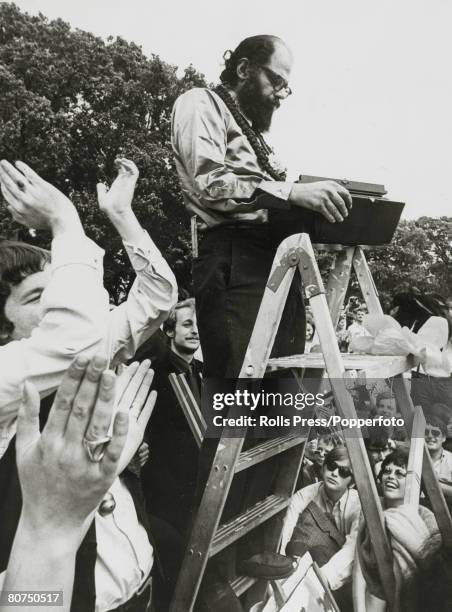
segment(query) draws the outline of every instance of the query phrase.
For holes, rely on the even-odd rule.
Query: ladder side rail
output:
[[[234,473],[230,466],[235,465],[239,457],[246,431],[240,431],[236,429],[235,434],[241,437],[231,438],[222,436],[219,442],[211,470],[191,532],[184,556],[170,608],[170,612],[192,612],[209,556],[209,551],[217,529]]]
[[[335,260],[332,268],[329,274],[327,284],[327,300],[331,318],[336,329],[344,301],[351,275],[352,263],[355,247],[347,247],[346,249],[340,248],[335,254]],[[298,459],[298,463],[294,474],[287,473],[281,484],[281,489],[285,488],[289,490],[289,495],[292,496],[296,491],[297,484],[302,467],[306,449],[306,444],[310,438],[313,427],[310,427],[307,434],[303,448]],[[301,391],[305,391],[302,383],[303,377],[314,378],[318,379],[318,390],[320,391],[324,369],[305,369],[300,376],[297,368],[291,368],[292,375],[297,382]],[[276,550],[279,550],[281,540],[283,521],[281,523],[277,530],[273,534],[273,540],[276,545]],[[289,480],[293,476],[292,481],[289,487]],[[300,288],[303,289],[303,283]]]
[[[425,426],[425,419],[421,407],[417,406],[414,410],[409,456],[407,470],[406,486],[405,488],[404,503],[412,506],[418,509],[420,496],[422,465],[423,461]]]
[[[333,326],[336,329],[350,280],[353,258],[355,247],[348,247],[344,249],[340,248],[335,253],[335,260],[332,268],[329,273],[326,290],[327,301]],[[304,391],[302,381],[303,377],[318,379],[318,390],[320,391],[324,369],[312,369],[308,368],[303,371],[303,375],[299,376],[296,368],[291,369],[294,378],[298,382],[301,391]],[[291,495],[294,494],[305,453],[305,446],[304,446],[300,460],[298,471],[291,490]],[[309,441],[313,427],[310,427],[306,436],[305,445]]]
[[[299,268],[312,309],[329,379],[331,384],[336,405],[343,418],[357,418],[352,398],[346,388],[344,379],[345,371],[337,343],[335,333],[326,301],[322,280],[316,263],[313,249],[308,235],[303,234],[303,257]],[[388,603],[392,607],[394,602],[395,584],[392,562],[392,552],[385,528],[383,513],[376,486],[360,430],[356,430],[353,437],[345,434],[345,439],[352,466],[364,516],[374,545],[378,569]]]
[[[192,529],[170,608],[170,612],[192,612],[209,556],[209,551],[218,526],[234,474],[235,465],[238,461],[246,432],[246,427],[235,431],[236,438],[221,437],[209,476]],[[259,379],[263,377],[293,278],[298,261],[296,255],[302,239],[301,234],[287,237],[278,247],[241,370],[238,378]]]
[[[436,475],[430,455],[424,443],[422,471],[422,479],[443,539],[444,544],[447,548],[452,549],[452,517],[443,493]],[[401,374],[393,378],[393,391],[395,395],[400,412],[405,421],[405,428],[410,432],[412,425],[414,408],[408,387],[407,382]]]
[[[239,378],[248,378],[263,379],[267,364],[274,342],[298,261],[299,252],[301,247],[302,233],[287,237],[278,247],[254,327],[239,376]]]
[[[183,412],[198,447],[200,447],[204,436],[204,434],[199,427],[197,422],[192,413],[190,404],[182,388],[181,383],[178,377],[175,373],[170,373],[168,378]]]
[[[193,418],[195,419],[198,426],[204,437],[205,432],[207,429],[207,425],[203,415],[200,407],[198,404],[188,383],[186,375],[184,373],[180,373],[178,376],[182,390],[183,390],[187,399]]]
[[[334,329],[336,329],[339,321],[340,313],[342,309],[350,280],[355,247],[350,247],[336,252],[334,265],[329,275],[326,287],[326,297]]]
[[[362,248],[359,246],[356,247],[353,259],[353,267],[355,272],[364,298],[368,309],[369,313],[374,314],[383,314],[383,310],[379,299],[377,290]]]

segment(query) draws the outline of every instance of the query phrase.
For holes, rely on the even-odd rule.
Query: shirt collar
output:
[[[323,482],[322,481],[320,489],[320,495],[323,502],[326,508],[333,510],[338,506],[341,513],[343,512],[345,503],[346,503],[347,495],[349,490],[347,489],[338,501],[334,503],[328,498]]]
[[[187,363],[185,360],[170,349],[169,352],[169,357],[172,364],[180,369],[185,372],[191,371],[191,367],[193,364],[193,359],[191,363],[192,364]]]

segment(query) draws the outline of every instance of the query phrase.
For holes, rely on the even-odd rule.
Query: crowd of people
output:
[[[336,336],[340,351],[344,353],[351,352],[350,342],[354,337],[369,336],[371,335],[363,324],[364,317],[368,312],[366,304],[359,301],[356,296],[351,296],[346,305],[340,312],[338,323],[336,329]],[[316,332],[315,324],[311,310],[307,305],[306,330],[305,353],[320,351],[320,344],[318,336]]]
[[[0,183],[5,204],[13,219],[30,229],[48,229],[52,235],[51,251],[10,239],[0,239],[0,591],[63,591],[62,608],[72,612],[164,612],[170,605],[189,533],[219,441],[205,438],[199,448],[169,382],[169,373],[184,374],[195,401],[200,403],[203,377],[237,377],[277,246],[270,217],[291,207],[323,215],[331,222],[340,222],[348,215],[352,202],[347,189],[331,180],[307,185],[287,182],[285,172],[274,163],[262,134],[268,130],[273,112],[291,92],[288,82],[292,61],[290,49],[276,36],[256,36],[244,41],[226,57],[220,85],[215,90],[195,88],[179,97],[173,113],[172,136],[175,158],[186,205],[199,218],[201,239],[193,271],[195,298],[178,296],[175,276],[132,210],[132,202],[139,171],[131,160],[117,159],[118,174],[111,186],[97,185],[98,204],[120,236],[137,277],[121,305],[112,308],[102,282],[103,251],[87,236],[73,202],[22,162],[0,161]],[[342,612],[353,609],[351,584],[360,585],[367,611],[382,609],[384,594],[346,447],[339,431],[315,431],[305,446],[304,463],[284,523],[280,553],[298,559],[308,552],[315,559]],[[404,504],[409,444],[404,430],[392,427],[370,432],[365,442],[390,533],[400,593],[406,594],[422,575],[432,586],[442,544],[436,521],[424,495],[419,510]],[[452,503],[452,406],[447,383],[435,403],[423,406],[427,423],[425,442],[447,502]],[[273,354],[280,355],[319,350],[315,322],[300,295],[296,277],[288,296]],[[398,416],[397,402],[389,386],[375,394],[364,386],[354,391],[356,410],[361,415]],[[336,335],[341,351],[348,352],[351,337],[368,334],[363,322],[366,307],[352,297],[341,314]],[[234,593],[222,588],[212,598],[212,588],[201,589],[196,609],[232,612],[243,608]],[[232,490],[224,512],[240,509],[256,482],[272,482],[271,472],[263,470],[242,481],[241,492]],[[214,567],[210,586],[221,583],[218,567]],[[451,605],[450,592],[441,601]]]

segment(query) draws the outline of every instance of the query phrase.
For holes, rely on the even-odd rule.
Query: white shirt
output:
[[[433,462],[433,467],[436,474],[439,480],[443,482],[446,482],[452,485],[452,453],[448,451],[443,449],[441,454],[439,458]]]
[[[336,526],[345,538],[345,542],[341,549],[322,567],[322,573],[328,581],[331,589],[336,590],[342,586],[351,579],[361,510],[359,498],[357,491],[349,488],[340,499],[334,504],[328,500],[324,491],[324,485],[322,481],[303,488],[293,495],[286,514],[282,535],[281,551],[284,555],[287,544],[291,538],[299,516],[312,500],[323,510],[333,516]]]
[[[360,337],[371,336],[370,332],[360,323],[356,322],[354,322],[347,328],[347,332],[349,332],[350,337]]]
[[[11,342],[0,348],[0,457],[6,448],[9,440],[15,433],[15,422],[22,394],[23,384],[26,379],[34,383],[43,398],[57,388],[65,371],[75,356],[84,349],[89,354],[93,354],[107,333],[108,295],[103,286],[103,251],[81,232],[60,234],[51,243],[51,278],[41,297],[43,316],[41,323],[32,333],[30,338]]]
[[[46,397],[57,388],[66,369],[76,354],[83,351],[88,356],[100,351],[107,352],[113,365],[132,357],[138,347],[158,328],[177,299],[177,287],[174,275],[147,233],[143,232],[141,242],[135,245],[124,243],[137,277],[125,302],[110,312],[107,293],[102,284],[102,263],[103,251],[82,233],[61,235],[52,241],[51,279],[42,296],[43,319],[30,338],[11,342],[0,349],[0,426],[4,432],[0,457],[6,449],[9,441],[15,433],[16,418],[24,380],[28,378],[36,385],[42,397]],[[116,607],[133,596],[152,568],[153,552],[145,530],[138,521],[132,497],[120,480],[116,479],[109,491],[115,496],[116,506],[114,513],[106,520],[96,514],[96,522],[98,553],[95,569],[96,587],[96,611],[100,612]]]
[[[109,491],[115,499],[116,506],[112,514],[103,517],[96,511],[95,518],[97,549],[97,556],[95,568],[96,602],[95,608],[96,612],[106,612],[117,607],[131,598],[138,590],[150,573],[153,563],[153,550],[144,527],[139,523],[132,498],[127,488],[118,477],[113,484]]]
[[[77,354],[83,352],[87,357],[103,351],[110,357],[112,367],[133,356],[139,346],[158,328],[177,299],[177,288],[174,276],[168,265],[147,233],[143,231],[143,237],[138,245],[124,244],[137,276],[125,302],[110,312],[107,293],[102,284],[102,261],[103,251],[83,234],[63,234],[52,241],[51,280],[41,296],[43,318],[40,324],[27,339],[12,342],[0,348],[0,457],[4,453],[10,439],[15,433],[15,425],[22,392],[23,382],[27,379],[34,383],[42,398],[56,390],[66,369]]]

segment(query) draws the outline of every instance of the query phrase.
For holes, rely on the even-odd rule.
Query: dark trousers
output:
[[[214,228],[207,231],[200,241],[199,254],[193,265],[193,277],[198,326],[204,362],[203,377],[234,378],[239,374],[278,245],[268,225],[248,226],[235,225]],[[303,353],[305,338],[305,311],[300,286],[300,277],[297,271],[290,289],[272,351],[272,357]],[[217,446],[217,440],[206,439],[202,445],[198,483],[198,498],[202,495]],[[231,506],[231,515],[235,514]]]
[[[207,231],[200,241],[198,258],[193,262],[193,277],[198,325],[204,361],[204,377],[238,377],[254,325],[277,247],[268,225],[244,227],[238,226],[219,227]],[[300,279],[297,271],[290,290],[272,352],[272,356],[283,356],[303,352],[305,339],[305,311],[300,289]]]
[[[414,405],[421,405],[426,415],[432,412],[432,406],[435,404],[443,404],[442,414],[436,415],[442,418],[447,422],[452,416],[452,377],[432,377],[417,372],[412,375],[411,393]]]

